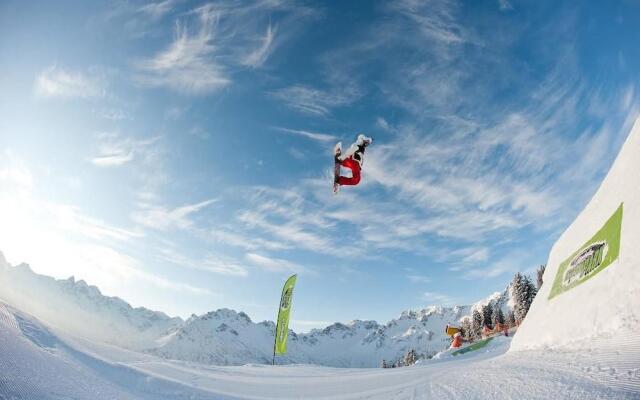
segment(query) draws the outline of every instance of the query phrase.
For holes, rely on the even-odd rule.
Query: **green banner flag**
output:
[[[291,275],[285,283],[282,292],[277,322],[274,349],[274,354],[282,354],[286,353],[286,349],[288,334],[288,328],[293,292],[297,277],[297,275]]]

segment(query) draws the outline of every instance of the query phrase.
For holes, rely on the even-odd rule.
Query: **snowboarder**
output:
[[[334,164],[334,193],[337,193],[341,185],[357,185],[360,181],[361,176],[360,174],[363,162],[365,148],[372,143],[372,138],[367,137],[363,134],[359,134],[355,142],[342,154],[341,142],[337,143],[334,148],[334,153],[335,157]],[[342,166],[350,169],[352,173],[351,177],[340,176],[340,166]]]

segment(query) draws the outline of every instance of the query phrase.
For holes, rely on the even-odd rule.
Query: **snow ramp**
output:
[[[603,350],[609,347],[613,352],[610,357],[620,357],[620,353],[628,354],[629,367],[640,371],[640,118],[638,118],[607,175],[588,204],[552,247],[543,278],[544,282],[527,315],[512,342],[510,352],[530,349],[549,348],[572,350]],[[609,353],[602,351],[603,357]]]

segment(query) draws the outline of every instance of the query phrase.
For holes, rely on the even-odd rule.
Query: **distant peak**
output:
[[[191,319],[192,318],[203,319],[203,320],[212,319],[238,319],[243,320],[250,323],[252,322],[250,318],[246,313],[242,312],[238,312],[234,310],[226,308],[221,308],[214,311],[210,311],[203,315],[199,316],[192,315]]]
[[[14,267],[16,269],[25,272],[27,272],[34,273],[28,263],[22,263]]]
[[[351,321],[346,325],[353,328],[363,328],[368,330],[377,328],[380,325],[376,322],[378,321],[370,320],[360,320],[356,319]]]
[[[435,314],[440,315],[452,309],[451,307],[447,307],[431,305],[421,310],[406,310],[401,313],[398,319],[400,320],[411,319],[421,319]]]

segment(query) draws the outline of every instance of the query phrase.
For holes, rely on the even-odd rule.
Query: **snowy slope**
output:
[[[270,363],[272,358],[274,324],[270,321],[255,323],[245,313],[222,309],[199,316],[193,315],[185,321],[143,308],[135,309],[119,298],[103,296],[98,288],[73,279],[59,280],[36,274],[25,264],[11,268],[2,258],[0,262],[0,298],[35,315],[51,325],[77,335],[135,350],[142,350],[165,358],[219,365],[241,365],[249,363]],[[486,304],[500,304],[506,312],[510,298],[508,286],[502,293],[498,292],[470,306],[442,307],[433,306],[420,310],[402,312],[399,317],[383,324],[372,321],[355,320],[348,323],[335,323],[323,329],[317,329],[305,334],[290,333],[288,354],[278,358],[278,363],[306,363],[339,367],[378,367],[382,360],[395,361],[412,348],[420,355],[430,356],[448,347],[450,341],[443,331],[446,324],[459,324],[460,319]]]
[[[633,342],[627,350],[636,350],[640,361],[640,141],[640,119],[638,119],[610,170],[590,202],[552,247],[544,276],[544,283],[510,348],[514,351],[545,346],[560,347],[579,347],[596,337],[617,335],[621,341]],[[569,286],[566,271],[559,268],[565,260],[580,262],[581,250],[615,213],[623,203],[621,229],[610,229],[611,232],[620,232],[619,258],[596,274],[587,275],[582,283],[574,287]],[[615,240],[606,239],[605,258],[615,253]]]
[[[418,366],[392,369],[339,369],[306,365],[223,367],[172,361],[64,335],[60,336],[32,317],[0,302],[0,399],[158,399],[162,400],[203,399],[359,399],[383,400],[428,399],[577,399],[636,399],[640,389],[640,376],[632,361],[622,353],[609,358],[607,363],[602,362],[601,354],[583,353],[559,352],[532,352],[504,353],[505,346],[488,346],[487,351],[443,360],[430,361]]]
[[[152,375],[98,358],[70,347],[39,321],[0,302],[0,392],[0,399],[40,400],[45,399],[119,399],[123,400],[144,399],[212,399],[212,394],[169,380],[155,379]]]

